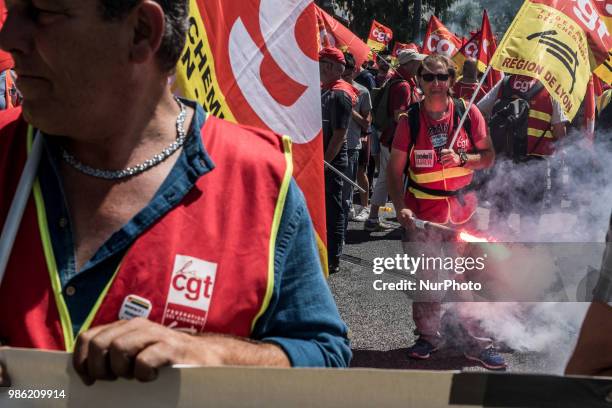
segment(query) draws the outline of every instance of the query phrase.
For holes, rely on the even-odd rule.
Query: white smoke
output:
[[[612,174],[612,149],[609,143],[597,143],[593,146],[587,142],[581,132],[572,130],[555,155],[557,161],[563,161],[557,181],[549,184],[549,188],[562,191],[548,191],[546,198],[552,205],[546,210],[536,231],[522,233],[515,230],[514,244],[508,244],[516,261],[503,275],[515,277],[506,288],[511,294],[514,289],[524,294],[529,290],[536,292],[559,283],[556,294],[562,302],[520,303],[516,302],[478,303],[462,303],[460,314],[479,320],[483,328],[498,341],[520,353],[537,353],[529,358],[539,359],[538,365],[545,372],[561,374],[572,352],[589,303],[579,303],[580,296],[591,295],[592,285],[584,289],[588,268],[599,270],[603,251],[603,245],[612,209],[612,185],[609,179]],[[488,193],[493,194],[511,186],[510,179],[516,179],[535,182],[533,168],[529,166],[514,167],[511,174],[498,175]],[[549,245],[558,251],[539,251],[537,243],[565,243]],[[610,139],[612,133],[598,133],[598,140]],[[563,269],[560,265],[565,266],[566,275],[560,278],[557,272]],[[490,235],[497,236],[496,226],[491,226]],[[521,196],[513,196],[510,201],[519,201]],[[509,207],[514,207],[517,202],[509,202]]]

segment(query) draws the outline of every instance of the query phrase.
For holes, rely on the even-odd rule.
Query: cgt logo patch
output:
[[[175,261],[162,323],[166,326],[195,333],[203,331],[206,322],[212,296],[216,277],[217,264],[184,255],[177,255]]]

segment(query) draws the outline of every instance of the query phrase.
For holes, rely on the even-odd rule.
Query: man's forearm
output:
[[[367,131],[369,127],[370,123],[370,115],[369,113],[365,114],[365,115],[354,110],[352,112],[352,117],[355,122],[361,127],[363,131]]]
[[[467,161],[464,167],[469,169],[476,170],[485,169],[491,167],[493,163],[495,155],[493,151],[489,150],[485,150],[478,153],[471,154],[467,154]]]
[[[400,174],[399,176],[392,171],[387,171],[387,183],[390,196],[394,206],[396,212],[398,212],[405,208],[404,197],[403,181],[403,177]]]
[[[202,347],[217,349],[223,365],[248,366],[290,367],[291,363],[287,355],[279,345],[261,342],[245,338],[216,334],[204,334],[197,337]],[[197,342],[193,345],[197,348]]]

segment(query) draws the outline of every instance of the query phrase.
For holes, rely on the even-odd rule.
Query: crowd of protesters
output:
[[[565,140],[569,122],[560,105],[537,79],[507,74],[490,89],[479,83],[482,76],[474,59],[464,61],[461,78],[454,62],[441,54],[424,55],[413,49],[401,50],[393,62],[388,56],[379,56],[357,68],[352,55],[333,48],[324,48],[320,53],[325,160],[330,164],[326,169],[326,192],[330,273],[337,272],[349,221],[363,222],[363,229],[368,232],[389,231],[398,226],[381,220],[379,213],[392,202],[396,221],[403,227],[405,251],[440,255],[442,242],[452,242],[458,238],[415,228],[415,222],[426,221],[447,227],[477,231],[476,214],[479,199],[489,207],[488,230],[504,231],[508,239],[512,233],[536,235],[547,197],[561,194],[562,187],[555,183],[560,144]],[[441,340],[440,327],[441,299],[414,301],[412,310],[418,338],[408,351],[411,358],[426,359],[437,350]],[[493,345],[493,334],[483,332],[476,321],[459,318],[465,355],[490,369],[504,368],[506,364]],[[599,114],[604,119],[610,95],[609,91],[600,98]],[[515,232],[509,227],[508,218],[512,212],[520,216],[520,226]],[[327,74],[333,66],[336,73],[332,80]],[[354,187],[364,190],[354,198]],[[503,187],[493,180],[504,179]],[[579,115],[574,121],[584,120]]]

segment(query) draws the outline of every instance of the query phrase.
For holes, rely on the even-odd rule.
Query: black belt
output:
[[[418,184],[408,175],[407,177],[408,181],[408,187],[413,188],[425,194],[441,197],[457,197],[462,206],[465,205],[464,194],[472,190],[472,182],[468,185],[457,190],[450,191],[444,190],[432,189],[422,186]]]

